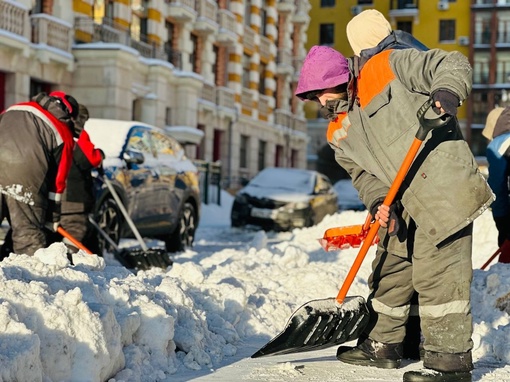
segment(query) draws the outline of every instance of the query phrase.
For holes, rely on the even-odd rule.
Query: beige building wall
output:
[[[223,166],[223,176],[226,186],[236,188],[242,178],[252,178],[259,170],[259,142],[265,142],[264,166],[275,166],[277,151],[281,152],[278,166],[306,168],[306,123],[301,103],[295,102],[293,94],[301,61],[304,57],[309,6],[309,0],[245,0],[215,1],[211,0],[149,1],[147,10],[123,0],[112,0],[113,15],[108,15],[91,0],[56,0],[45,2],[43,13],[29,13],[33,2],[29,0],[15,2],[0,0],[0,11],[14,15],[13,23],[0,28],[0,71],[5,75],[4,107],[28,99],[34,81],[49,91],[59,89],[69,92],[88,107],[92,117],[142,121],[176,132],[186,130],[185,144],[188,155],[208,161],[219,159]],[[241,136],[248,136],[247,165],[241,166]],[[145,27],[140,26],[139,17],[146,20]],[[167,28],[168,24],[174,25],[171,33]],[[170,51],[180,59],[170,58]]]

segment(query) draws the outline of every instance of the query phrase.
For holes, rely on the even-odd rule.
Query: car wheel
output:
[[[100,228],[117,244],[119,243],[121,234],[122,218],[121,211],[114,199],[107,198],[101,203],[96,216],[96,220]],[[109,253],[115,250],[99,233],[98,235],[99,247],[101,252],[106,249]]]
[[[166,248],[168,252],[175,252],[182,251],[192,246],[194,239],[196,228],[196,212],[194,206],[190,203],[186,202],[183,207],[179,219],[176,229],[165,241]]]

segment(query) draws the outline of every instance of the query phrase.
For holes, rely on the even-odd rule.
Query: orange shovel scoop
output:
[[[356,225],[330,228],[325,231],[323,238],[318,239],[322,247],[326,251],[331,251],[350,248],[358,248],[365,239],[372,224],[372,217],[369,213],[366,220],[363,225]],[[377,244],[379,241],[379,236],[376,235],[372,243],[370,244]]]

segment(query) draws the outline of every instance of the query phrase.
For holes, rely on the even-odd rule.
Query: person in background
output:
[[[74,125],[73,120],[78,114],[78,102],[71,96],[61,91],[54,91],[49,94],[39,93],[28,102],[15,104],[4,111],[0,116],[0,177],[1,207],[0,222],[6,217],[10,225],[10,230],[2,247],[2,255],[6,256],[12,251],[19,254],[33,255],[37,249],[47,247],[47,230],[56,231],[60,222],[61,210],[61,198],[66,186],[66,181],[71,165],[72,160]]]
[[[501,250],[499,257],[499,262],[504,263],[510,263],[510,215],[509,184],[510,168],[509,164],[510,156],[510,107],[503,108],[498,107],[489,112],[482,135],[489,140],[486,152],[488,164],[488,182],[496,197],[495,201],[491,204],[492,215],[498,231],[498,236],[497,240],[498,246]]]
[[[103,152],[95,147],[88,134],[84,129],[85,124],[89,117],[89,111],[84,105],[79,104],[78,115],[74,121],[76,133],[78,136],[74,150],[71,168],[67,180],[67,186],[62,198],[61,218],[60,222],[63,228],[93,253],[100,254],[99,245],[96,232],[89,222],[88,217],[93,210],[95,201],[93,189],[93,184],[92,169],[97,168],[102,165],[102,160],[104,156]],[[71,253],[75,253],[79,250],[63,238]],[[63,239],[58,233],[52,241],[60,241]]]
[[[419,312],[424,340],[424,369],[404,372],[403,382],[430,382],[471,381],[472,320],[470,311],[472,223],[492,202],[493,195],[462,135],[455,116],[460,102],[468,97],[472,83],[471,68],[466,57],[459,53],[439,50],[393,49],[394,37],[385,19],[364,17],[363,12],[348,23],[347,36],[356,56],[349,60],[332,48],[316,46],[309,51],[302,68],[296,91],[298,98],[320,102],[324,114],[330,119],[327,134],[329,144],[334,149],[337,162],[348,172],[363,202],[382,228],[369,282],[370,294],[367,302],[370,310],[370,321],[355,347],[339,346],[336,359],[346,363],[384,368],[397,368],[401,365],[404,338],[413,295],[419,292]],[[426,138],[392,205],[387,207],[382,203],[418,131],[417,110],[431,98],[434,104],[433,111],[453,116],[446,125],[433,131]],[[453,191],[460,188],[471,191],[461,195]],[[384,33],[372,40],[373,29]]]

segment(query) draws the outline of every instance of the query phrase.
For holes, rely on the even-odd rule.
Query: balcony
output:
[[[30,39],[30,28],[28,8],[19,6],[15,3],[10,1],[9,2],[0,0],[0,30],[10,33],[4,33],[0,34],[0,42],[4,45],[23,50],[28,50]]]
[[[245,115],[252,116],[252,110],[254,109],[253,92],[252,90],[243,87],[241,97],[241,101],[242,113]]]
[[[294,73],[294,69],[292,65],[292,58],[290,50],[285,48],[280,48],[279,50],[278,48],[277,59],[277,64],[276,73],[282,75],[286,75],[286,74],[290,75]]]
[[[217,13],[218,11],[216,2],[209,0],[196,0],[196,10],[198,14],[196,19],[194,25],[193,29],[198,32],[204,34],[209,34],[217,32],[218,28],[217,17]]]
[[[210,83],[204,82],[200,98],[203,100],[208,102],[214,105],[216,102],[215,85]]]
[[[99,24],[88,18],[77,18],[75,21],[75,35],[77,43],[101,42],[119,44],[131,47],[139,52],[141,56],[148,58],[155,58],[165,60],[169,57],[165,47],[146,41],[146,36],[142,35],[133,35],[130,30],[108,18],[103,18],[103,23]]]
[[[248,50],[250,52],[254,52],[255,50],[255,31],[250,27],[245,25],[244,27],[243,44],[244,48]]]
[[[183,68],[182,61],[182,52],[172,49],[169,43],[166,43],[165,46],[164,50],[167,58],[167,61],[171,63],[174,67],[180,70],[184,69]]]
[[[389,14],[390,18],[407,17],[419,17],[419,0],[391,0]]]
[[[259,53],[262,60],[269,61],[271,57],[271,41],[265,36],[260,36],[260,38]]]
[[[71,52],[73,39],[73,26],[59,19],[47,14],[35,14],[30,16],[32,31],[32,38],[33,48],[37,50],[37,56],[40,62],[45,63],[52,61],[59,62],[67,65],[70,71],[75,62]],[[49,46],[54,49],[48,49]]]
[[[294,131],[299,132],[305,134],[307,134],[307,123],[306,119],[301,119],[294,117],[293,120],[293,127]]]
[[[167,10],[167,16],[169,16],[180,22],[190,22],[196,19],[197,13],[195,10],[196,9],[195,0],[166,0],[168,5]]]
[[[272,98],[261,94],[259,94],[258,109],[258,116],[259,120],[266,121],[268,121],[270,112],[270,99]]]
[[[238,37],[235,31],[235,24],[236,22],[234,14],[230,11],[226,9],[220,9],[217,14],[219,27],[216,38],[216,40],[219,44],[226,45],[230,45],[236,43],[238,39]]]
[[[234,108],[235,106],[235,101],[234,92],[230,88],[224,87],[217,87],[216,90],[216,104],[219,106],[227,108]]]
[[[310,21],[309,10],[311,7],[308,2],[304,1],[297,0],[296,3],[296,11],[294,15],[292,17],[292,23],[302,25]]]
[[[278,0],[277,3],[277,11],[280,13],[289,13],[294,12],[295,8],[295,1],[293,0]]]

